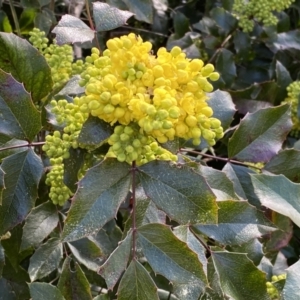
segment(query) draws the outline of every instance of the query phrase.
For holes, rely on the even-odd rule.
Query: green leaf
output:
[[[217,206],[214,195],[203,177],[189,168],[184,166],[171,164],[168,162],[158,161],[154,161],[139,167],[138,175],[141,181],[141,183],[148,197],[171,218],[182,224],[201,223],[215,223],[217,220]]]
[[[218,225],[210,225],[198,224],[193,226],[195,228],[211,238],[220,242],[225,245],[239,245],[250,241],[251,239],[260,237],[263,235],[275,230],[273,226],[264,216],[262,212],[253,207],[246,201],[218,201],[219,211]]]
[[[16,296],[11,285],[11,282],[8,280],[4,278],[0,278],[0,291],[2,292],[0,298],[2,300],[16,300]]]
[[[249,52],[251,49],[251,45],[250,47],[251,41],[251,39],[249,34],[242,31],[236,30],[233,36],[233,41],[235,49],[237,53],[237,56],[241,58],[241,60],[245,59],[246,61],[248,58]]]
[[[34,280],[40,279],[48,275],[53,271],[57,269],[59,265],[63,255],[62,250],[62,244],[60,240],[56,238],[51,238],[45,243],[40,246],[34,253],[31,257],[29,266],[28,271],[31,281],[36,281]]]
[[[208,184],[209,185],[216,196],[217,197],[217,201],[228,200],[232,199],[233,200],[240,200],[235,193],[234,189],[233,184],[229,179],[224,172],[214,169],[213,168],[200,165],[198,170],[201,175],[205,178]]]
[[[2,194],[2,206],[0,206],[0,236],[12,228],[23,221],[32,208],[37,197],[37,187],[43,172],[43,165],[40,158],[35,153],[32,149],[28,149],[27,151],[21,152],[8,157],[3,160],[1,167],[5,174],[4,179],[5,188]]]
[[[180,38],[184,36],[186,32],[190,31],[190,25],[189,20],[183,13],[179,11],[175,11],[174,14],[173,18],[174,28],[176,39]]]
[[[85,89],[84,87],[79,86],[79,82],[81,79],[80,75],[75,75],[70,78],[70,80],[64,86],[57,94],[57,95],[61,96],[75,95],[79,95],[84,93]]]
[[[226,36],[236,27],[237,23],[237,19],[230,13],[223,8],[219,7],[216,7],[210,11],[210,15],[212,19],[216,22],[218,26],[224,34]]]
[[[12,27],[10,23],[10,21],[6,13],[2,10],[0,12],[0,31],[7,32],[7,33],[11,33],[13,31]]]
[[[26,151],[27,148],[25,147],[21,147],[24,145],[28,145],[28,141],[21,140],[15,139],[11,139],[7,136],[6,136],[9,140],[9,141],[3,144],[1,144],[0,149],[0,160],[2,160],[4,158],[14,154],[20,152]],[[15,146],[20,146],[16,148],[15,147]],[[1,132],[0,134],[1,136]],[[6,147],[6,151],[5,149]]]
[[[256,174],[254,171],[246,167],[228,163],[224,166],[223,170],[227,176],[233,183],[234,189],[237,195],[242,198],[249,201],[249,203],[257,207],[260,207],[260,202],[255,193],[254,190],[250,177],[251,174]]]
[[[17,82],[11,75],[0,70],[0,112],[1,110],[0,121],[1,125],[0,129],[0,133],[4,134],[12,138],[16,138],[16,139],[32,141],[41,128],[41,116],[33,104],[29,93],[24,88],[23,84]],[[1,38],[1,32],[0,34],[0,40]]]
[[[137,20],[152,24],[153,20],[153,7],[152,0],[123,0],[123,1],[128,7],[130,12],[132,12]]]
[[[132,233],[130,232],[127,236],[111,254],[107,260],[100,268],[98,272],[105,280],[109,290],[112,290],[118,281],[123,272],[126,268],[131,253],[132,245]]]
[[[266,278],[264,273],[256,268],[252,262],[247,258],[246,254],[233,253],[223,252],[212,252],[213,262],[218,273],[220,277],[221,286],[224,292],[234,299],[243,300],[255,299],[266,300],[270,299],[267,293],[266,286]]]
[[[263,170],[276,174],[281,174],[285,176],[292,181],[298,183],[300,183],[300,152],[299,150],[291,149],[286,149],[281,151],[275,156],[265,165]]]
[[[28,34],[34,27],[34,20],[36,16],[37,12],[38,11],[34,8],[27,8],[22,11],[19,21],[20,29],[20,30],[22,34]]]
[[[118,8],[112,7],[105,3],[98,2],[94,2],[93,5],[93,14],[96,26],[97,31],[108,31],[119,27],[124,25],[129,18],[135,14],[129,11],[119,10]]]
[[[70,262],[71,264],[71,258],[67,257],[64,262],[62,272],[57,286],[66,300],[82,299],[87,300],[91,300],[92,298],[89,282],[88,282],[86,277],[80,267],[79,264],[75,263],[75,267],[71,269]]]
[[[290,109],[289,105],[283,105],[276,107],[262,109],[254,113],[247,114],[239,125],[237,129],[229,140],[228,147],[228,153],[230,158],[236,158],[242,161],[255,162],[265,162],[270,160],[281,148],[282,144],[286,137],[292,126],[290,115]]]
[[[87,268],[96,272],[98,270],[103,259],[103,255],[100,248],[92,241],[88,238],[84,238],[70,243],[68,243],[70,249],[74,256],[78,261],[80,263],[87,267]]]
[[[289,84],[293,81],[289,72],[281,62],[277,60],[276,63],[276,71],[277,83],[280,88],[285,90]],[[282,98],[284,98],[283,96]]]
[[[2,197],[3,191],[5,188],[4,176],[5,174],[1,167],[0,168],[0,207],[2,204]]]
[[[2,277],[2,273],[4,264],[5,264],[5,253],[4,249],[1,244],[1,241],[0,243],[0,278]],[[1,283],[0,285],[1,287]]]
[[[188,226],[176,226],[173,231],[177,238],[186,243],[189,248],[197,254],[199,260],[203,266],[204,273],[207,275],[207,266],[206,249],[201,243],[195,236]]]
[[[297,29],[292,31],[284,32],[276,35],[276,37],[267,41],[266,45],[275,53],[279,51],[295,49],[300,50],[300,33]]]
[[[26,90],[31,93],[32,98],[34,102],[39,101],[49,93],[53,85],[51,75],[51,70],[42,54],[27,41],[13,34],[0,32],[0,69],[12,75],[17,81],[24,84]]]
[[[58,45],[61,45],[70,43],[74,44],[75,43],[79,43],[90,42],[93,40],[95,32],[88,27],[83,21],[71,15],[64,14],[58,23],[58,25],[51,31],[56,34],[56,40]]]
[[[109,138],[109,137],[113,132],[113,127],[111,126],[106,122],[105,122],[97,117],[90,116],[87,120],[83,125],[82,129],[79,135],[78,142],[86,145],[93,146],[99,145]]]
[[[58,288],[48,283],[40,282],[34,282],[29,284],[30,294],[32,298],[32,300],[42,300],[40,299],[47,300],[65,300],[60,291]]]
[[[229,93],[224,91],[218,90],[215,91],[209,94],[209,97],[208,104],[213,110],[213,117],[218,119],[221,121],[223,129],[226,130],[230,125],[233,119],[233,117],[236,112],[235,106]]]
[[[148,224],[138,228],[138,244],[141,248],[147,260],[154,272],[162,275],[168,279],[174,285],[175,293],[180,299],[197,299],[192,297],[196,296],[199,298],[200,294],[204,291],[207,281],[205,273],[196,253],[189,249],[187,244],[178,239],[172,232],[168,226],[160,224],[156,224]]]
[[[159,300],[157,292],[157,288],[153,280],[150,276],[145,268],[136,260],[132,260],[129,266],[125,272],[120,282],[118,290],[118,300]]]
[[[64,241],[73,241],[92,234],[97,231],[106,223],[115,217],[119,207],[126,197],[129,190],[131,179],[129,171],[130,171],[130,166],[126,163],[120,163],[114,159],[107,159],[87,171],[86,175],[78,184],[78,189],[75,195],[69,212],[66,220],[62,238],[63,236]]]
[[[57,225],[59,221],[58,213],[56,208],[53,203],[48,201],[32,209],[30,213],[25,220],[25,224],[23,228],[23,234],[22,239],[21,250],[24,250],[30,247],[35,247],[45,239],[54,229]]]
[[[50,9],[46,7],[43,7],[40,12],[38,12],[34,21],[34,27],[38,28],[42,31],[43,31],[48,35],[53,24],[56,24],[56,19],[53,11]]]
[[[262,205],[290,218],[297,226],[300,226],[300,204],[297,197],[294,196],[300,194],[300,184],[296,184],[292,182],[282,175],[266,175],[262,174],[260,175],[252,175],[251,178],[255,191]]]
[[[300,261],[298,261],[287,269],[287,276],[284,288],[282,292],[282,299],[285,300],[298,300],[300,297],[300,289],[299,285],[300,279]]]
[[[234,62],[233,53],[228,50],[224,48],[219,51],[216,61],[216,70],[220,73],[221,77],[220,78],[220,82],[222,82],[228,87],[232,84],[237,75],[236,72],[236,67]]]

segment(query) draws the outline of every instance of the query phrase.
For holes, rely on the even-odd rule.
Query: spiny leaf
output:
[[[27,41],[11,33],[0,32],[0,68],[5,72],[10,73],[15,79],[21,83],[23,83],[27,91],[31,93],[34,102],[39,101],[49,93],[53,85],[51,75],[51,70],[42,54]]]
[[[299,286],[300,278],[300,261],[298,261],[287,269],[287,276],[286,280],[282,294],[283,300],[298,300],[300,297],[300,290]]]
[[[12,138],[24,140],[32,141],[41,128],[41,115],[34,106],[30,95],[24,88],[23,84],[17,82],[11,75],[0,70],[0,121],[1,125],[0,129],[0,133],[4,134]]]
[[[153,280],[150,276],[145,268],[136,260],[132,260],[128,268],[125,272],[121,279],[118,291],[118,300],[159,300],[157,292],[157,288]]]
[[[102,226],[115,217],[119,207],[126,197],[129,190],[131,179],[129,172],[129,165],[125,163],[120,163],[113,159],[107,159],[92,168],[88,170],[85,177],[79,182],[77,191],[75,195],[69,212],[66,220],[62,238],[63,236],[64,241],[73,241],[92,234],[99,230]]]
[[[107,5],[109,4],[98,2],[94,2],[93,5],[93,13],[95,21],[97,31],[106,31],[111,30],[124,25],[125,24],[126,24],[127,19],[134,15],[134,13],[127,11],[120,10],[117,8]]]

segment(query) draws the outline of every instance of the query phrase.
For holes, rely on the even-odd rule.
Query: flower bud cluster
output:
[[[276,300],[279,299],[279,292],[276,287],[275,287],[273,283],[278,281],[281,280],[285,280],[286,278],[286,274],[282,274],[277,276],[276,275],[272,276],[272,281],[266,283],[267,288],[267,292],[272,300]]]
[[[290,6],[295,0],[234,0],[233,8],[233,12],[236,14],[239,19],[239,24],[245,32],[252,32],[254,25],[253,19],[263,23],[266,26],[277,25],[278,21],[277,17],[273,13],[274,11],[278,12],[282,11]]]

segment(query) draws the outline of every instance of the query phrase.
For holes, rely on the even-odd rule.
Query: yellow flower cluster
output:
[[[203,61],[199,59],[188,60],[179,47],[175,47],[169,52],[164,48],[159,49],[156,57],[151,54],[152,45],[133,34],[121,37],[112,39],[107,42],[107,48],[100,57],[98,49],[93,48],[91,56],[86,59],[89,65],[82,76],[81,84],[86,86],[85,95],[80,98],[80,110],[85,113],[89,113],[113,125],[117,123],[124,125],[132,123],[138,124],[140,134],[150,136],[160,143],[164,143],[177,137],[185,139],[192,139],[195,145],[199,145],[201,136],[206,139],[209,145],[214,145],[216,140],[224,135],[219,119],[212,118],[213,112],[207,102],[208,98],[206,92],[211,92],[214,88],[208,80],[219,80],[219,74],[215,72],[212,64],[204,65]]]

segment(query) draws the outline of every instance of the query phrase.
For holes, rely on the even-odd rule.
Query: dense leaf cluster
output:
[[[79,18],[66,14],[56,23],[56,14],[67,13],[59,2],[53,8],[44,1],[22,1],[19,12],[2,1],[0,20],[0,299],[51,299],[192,300],[204,299],[267,300],[298,300],[300,296],[299,228],[300,160],[298,130],[300,52],[299,1],[295,1],[287,12],[282,9],[291,2],[279,1],[278,24],[271,26],[258,16],[250,15],[254,28],[247,31],[239,21],[234,0],[198,1],[121,1],[93,2],[91,17],[96,25],[85,23],[85,12]],[[83,58],[73,62],[71,43],[84,48]],[[31,37],[27,35],[35,26],[47,34],[35,29]],[[56,42],[49,33],[52,27]],[[263,7],[270,13],[270,6]]]

